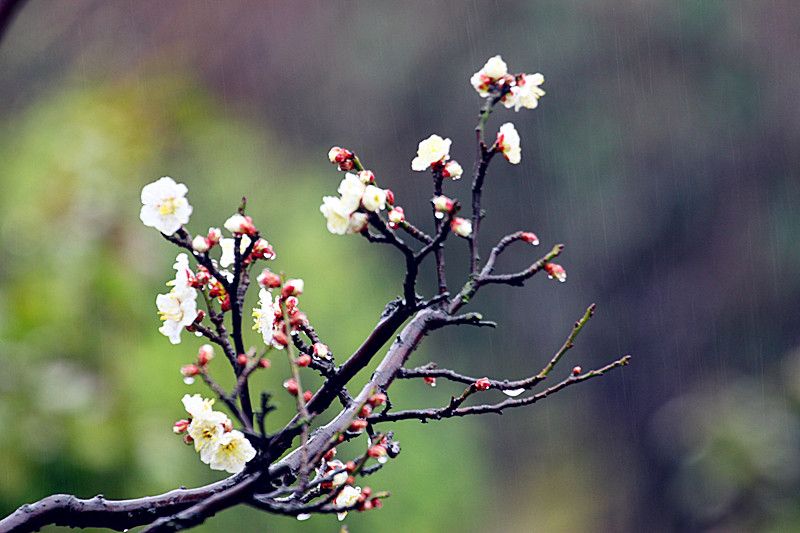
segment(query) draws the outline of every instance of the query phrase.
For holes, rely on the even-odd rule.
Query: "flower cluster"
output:
[[[502,60],[501,56],[497,55],[489,59],[482,69],[471,76],[470,82],[481,97],[488,97],[493,89],[500,94],[504,93],[500,101],[506,108],[512,108],[516,111],[523,107],[530,109],[536,108],[540,97],[546,94],[539,86],[544,82],[544,78],[540,73],[532,74],[520,74],[512,75],[508,73],[507,64]]]
[[[185,408],[190,416],[190,420],[179,420],[173,427],[176,434],[185,434],[184,441],[188,444],[194,444],[195,450],[200,453],[201,461],[214,470],[222,470],[234,474],[242,471],[247,463],[256,456],[256,451],[244,434],[237,430],[232,429],[232,424],[230,420],[225,414],[212,409],[215,400],[204,399],[198,393],[190,397],[187,393],[182,399]]]
[[[387,205],[393,204],[394,198],[390,190],[378,188],[375,184],[375,177],[373,172],[368,170],[362,170],[356,174],[348,172],[338,187],[339,197],[330,196],[324,197],[320,210],[327,220],[327,228],[331,233],[341,235],[359,233],[367,227],[368,212],[376,213],[385,209]]]
[[[166,284],[173,287],[168,294],[159,294],[156,299],[156,304],[163,323],[159,330],[163,334],[168,337],[173,344],[180,344],[180,334],[184,328],[193,324],[198,315],[196,300],[198,291],[193,287],[195,278],[188,265],[188,257],[184,252],[177,256],[174,266],[176,273],[176,278]]]

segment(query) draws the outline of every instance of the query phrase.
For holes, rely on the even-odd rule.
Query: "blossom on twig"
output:
[[[193,208],[185,197],[189,189],[183,184],[177,184],[171,177],[163,177],[155,182],[147,185],[141,190],[141,200],[143,205],[140,212],[140,218],[145,226],[153,227],[168,236],[172,235],[184,224],[188,223]]]

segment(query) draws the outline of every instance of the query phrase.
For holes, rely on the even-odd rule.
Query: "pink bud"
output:
[[[547,263],[544,265],[544,269],[548,275],[548,277],[552,279],[554,278],[561,282],[565,282],[567,277],[565,269],[561,266],[557,264],[551,263]]]
[[[401,224],[405,221],[404,209],[399,206],[395,207],[388,213],[389,225],[390,228],[395,229]]]
[[[295,296],[290,296],[285,299],[285,305],[288,311],[292,311],[296,310],[297,306],[298,306],[299,302],[298,298]]]
[[[383,393],[375,393],[368,399],[368,403],[374,407],[383,404],[387,400],[387,396]]]
[[[475,386],[476,390],[480,391],[484,391],[489,389],[490,387],[490,383],[489,379],[484,377],[480,379],[475,382]]]
[[[303,393],[303,398],[306,403],[310,401],[311,400],[313,396],[313,392],[309,390],[308,390]]]
[[[450,178],[454,180],[459,179],[463,173],[463,170],[460,164],[454,160],[453,160],[444,165],[442,172],[442,176],[445,178]]]
[[[299,391],[299,388],[296,381],[292,378],[288,378],[283,384],[284,388],[286,388],[287,392],[293,396],[297,395]]]
[[[207,268],[201,265],[198,265],[196,270],[197,274],[196,273],[196,278],[198,282],[201,286],[207,284],[211,279],[211,275]]]
[[[361,409],[359,415],[360,416],[365,418],[369,417],[372,413],[372,408],[370,404],[365,404]]]
[[[337,451],[335,447],[332,447],[324,456],[325,461],[330,461],[335,456]]]
[[[368,456],[375,458],[385,456],[387,455],[387,450],[382,444],[378,444],[373,446],[368,449]]]
[[[178,421],[173,425],[173,432],[176,434],[180,434],[184,433],[187,429],[190,423],[188,420],[183,419]]]
[[[300,356],[299,356],[296,361],[297,366],[302,367],[308,367],[311,362],[311,356],[307,355],[308,354],[304,354]]]
[[[575,376],[581,375],[580,374],[582,370],[580,366],[575,366],[572,371],[572,375]]]
[[[315,343],[313,346],[313,352],[315,356],[323,358],[328,358],[330,354],[328,347],[324,344],[320,343]]]
[[[201,346],[198,353],[198,364],[202,366],[207,365],[214,356],[214,349],[210,344],[206,344]]]
[[[248,356],[247,355],[242,353],[237,355],[237,360],[238,364],[243,366],[247,364],[248,360]]]
[[[281,277],[277,274],[265,268],[257,278],[258,283],[261,287],[269,289],[279,287],[281,284]]]
[[[431,377],[425,376],[424,378],[423,376],[423,381],[427,384],[432,387],[436,387],[436,379],[435,377]]]
[[[224,311],[229,311],[231,308],[231,303],[230,296],[226,293],[223,300],[222,298],[221,305],[221,310]]]
[[[522,240],[533,245],[537,245],[539,244],[539,240],[537,236],[533,233],[531,232],[523,232],[521,236]]]
[[[209,231],[207,237],[209,243],[209,247],[213,247],[219,243],[222,237],[222,234],[220,228],[209,228]]]
[[[186,445],[190,445],[193,444],[193,439],[187,432],[183,437],[183,441]]]
[[[303,291],[304,287],[304,283],[302,279],[288,279],[284,284],[281,293],[281,297],[286,298],[289,296],[299,296]]]
[[[395,198],[393,192],[389,189],[384,189],[384,191],[386,195],[386,200],[387,204],[392,205],[394,204],[395,200]]]
[[[365,419],[358,418],[354,420],[350,425],[349,430],[356,432],[361,432],[367,427],[368,423]]]
[[[261,366],[263,368],[268,368],[272,365],[271,364],[270,360],[262,358],[262,359],[259,360],[259,366]]]
[[[454,217],[451,221],[451,228],[454,233],[460,236],[465,238],[470,236],[472,232],[472,225],[470,221],[460,217]]]
[[[180,370],[181,374],[185,377],[190,377],[195,376],[200,373],[199,367],[195,364],[189,364],[182,366]]]
[[[291,313],[290,317],[290,323],[293,328],[297,328],[301,326],[307,326],[309,323],[306,314],[303,312],[295,310],[295,311]]]
[[[278,328],[273,331],[273,340],[280,345],[287,346],[289,341],[283,327]]]
[[[434,207],[434,210],[438,213],[450,213],[454,210],[455,206],[455,202],[451,199],[445,196],[437,196],[432,199],[432,203]]]
[[[264,238],[259,238],[255,243],[251,254],[253,258],[258,259],[266,259],[270,260],[275,258],[276,255],[271,245]]]
[[[366,170],[358,172],[358,177],[361,182],[368,185],[375,183],[375,178],[374,173],[370,170]]]

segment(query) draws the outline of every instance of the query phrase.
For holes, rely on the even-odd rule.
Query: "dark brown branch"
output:
[[[123,531],[133,527],[149,524],[156,518],[173,515],[203,500],[216,493],[237,485],[249,476],[246,474],[239,474],[215,483],[194,489],[177,489],[160,495],[127,500],[107,500],[101,495],[88,499],[80,499],[73,495],[61,494],[52,495],[32,504],[23,505],[15,512],[0,521],[0,530],[4,533],[26,533],[36,531],[49,524],[74,528],[99,527]]]
[[[524,406],[533,404],[560,390],[585,380],[599,376],[614,368],[628,364],[631,356],[627,355],[620,359],[603,367],[578,376],[572,375],[559,383],[535,395],[529,397],[516,399],[510,398],[496,404],[467,407],[453,410],[448,406],[441,408],[410,410],[391,413],[384,412],[370,416],[368,420],[372,424],[402,420],[415,419],[424,422],[430,420],[488,413],[501,413],[505,409]]]

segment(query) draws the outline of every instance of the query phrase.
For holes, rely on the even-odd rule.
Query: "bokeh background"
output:
[[[786,532],[800,529],[800,126],[800,4],[794,0],[405,1],[194,2],[190,1],[29,0],[0,46],[0,515],[54,492],[127,498],[218,480],[171,432],[171,423],[182,416],[181,395],[205,390],[183,384],[177,369],[194,358],[198,342],[189,336],[176,348],[158,333],[154,299],[171,276],[176,249],[138,221],[140,187],[166,174],[189,185],[193,232],[220,225],[246,194],[249,212],[279,253],[274,267],[307,281],[301,306],[340,359],[371,330],[384,304],[400,292],[401,261],[386,249],[327,233],[318,206],[341,178],[325,157],[332,144],[350,147],[392,189],[412,220],[427,221],[430,182],[409,168],[418,142],[434,132],[453,139],[452,155],[468,168],[479,99],[467,80],[490,56],[501,53],[513,72],[543,72],[547,94],[535,111],[497,110],[487,131],[513,120],[522,137],[523,159],[516,168],[496,159],[487,183],[485,249],[505,232],[535,230],[544,246],[511,248],[499,268],[517,270],[560,241],[568,246],[560,260],[570,275],[565,285],[538,276],[523,289],[484,290],[472,307],[502,326],[495,331],[445,330],[432,334],[413,358],[480,376],[519,378],[540,370],[591,301],[598,311],[556,375],[563,376],[577,363],[587,369],[632,353],[631,366],[506,415],[395,427],[404,452],[368,484],[394,493],[381,511],[348,515],[350,531],[647,532]],[[197,531],[338,531],[335,517],[317,517],[301,522],[237,507],[207,522]],[[392,389],[408,405],[443,405],[459,388],[404,382]],[[277,357],[271,370],[258,378],[260,388],[278,389],[288,370]],[[451,289],[458,287],[466,248],[456,243],[449,252]],[[454,197],[468,199],[468,178],[446,189]]]

